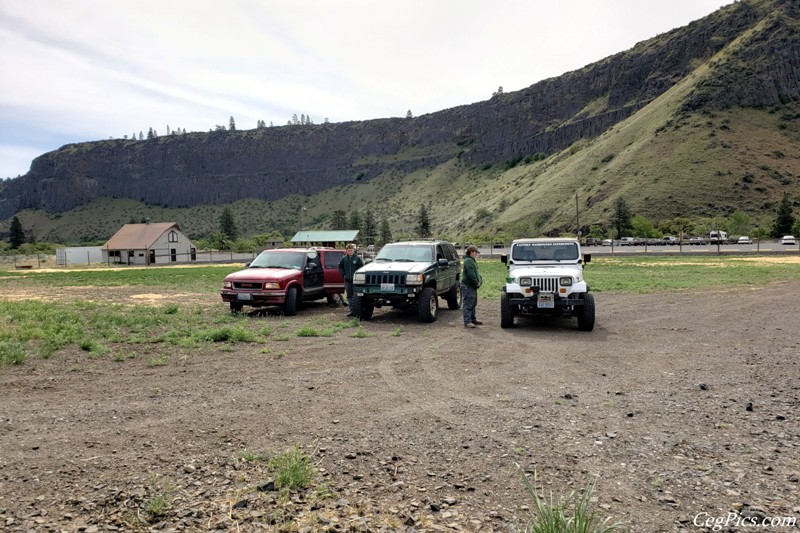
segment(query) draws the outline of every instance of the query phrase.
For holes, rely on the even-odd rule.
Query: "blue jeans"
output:
[[[477,320],[475,312],[477,304],[477,289],[471,287],[465,284],[461,284],[462,302],[462,308],[464,324],[474,323]]]
[[[345,281],[345,289],[349,314],[353,314],[353,281]]]

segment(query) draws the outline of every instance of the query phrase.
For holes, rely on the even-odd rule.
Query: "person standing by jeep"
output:
[[[477,290],[481,285],[483,281],[475,259],[479,253],[476,245],[469,245],[466,250],[466,255],[463,262],[463,269],[461,278],[462,306],[464,326],[468,328],[473,328],[483,323],[476,319],[477,294]]]
[[[353,273],[364,265],[364,261],[356,252],[356,245],[351,243],[346,246],[346,255],[339,261],[338,269],[344,280],[348,309],[348,317],[356,316],[353,307]]]

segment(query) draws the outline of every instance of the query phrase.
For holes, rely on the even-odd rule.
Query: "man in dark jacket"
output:
[[[463,262],[463,267],[461,279],[462,303],[464,326],[468,328],[473,328],[483,323],[476,319],[477,293],[477,289],[481,286],[483,281],[475,259],[478,254],[477,246],[471,245],[466,248],[466,256]]]
[[[351,243],[346,246],[346,254],[340,261],[338,267],[339,272],[344,279],[345,289],[349,311],[347,316],[351,317],[356,316],[353,309],[353,273],[364,265],[364,261],[356,252],[356,248],[355,244]]]

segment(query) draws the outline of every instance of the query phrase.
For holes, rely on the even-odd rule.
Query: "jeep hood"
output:
[[[301,275],[301,271],[294,269],[270,268],[249,268],[247,269],[235,272],[228,275],[224,278],[227,281],[244,281],[257,280],[262,281],[267,280],[272,281],[276,281]]]
[[[509,272],[509,276],[519,277],[523,276],[534,277],[543,277],[572,276],[577,275],[582,279],[582,269],[580,264],[568,264],[554,265],[513,265]]]
[[[421,273],[427,269],[432,263],[428,262],[389,261],[388,261],[374,261],[360,268],[357,272],[369,273],[380,272],[396,272]]]

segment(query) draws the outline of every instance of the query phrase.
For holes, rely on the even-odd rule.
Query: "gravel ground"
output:
[[[0,370],[1,419],[0,444],[0,521],[6,531],[514,531],[528,520],[530,502],[520,477],[523,471],[546,494],[568,495],[594,484],[593,508],[639,532],[713,531],[697,525],[736,512],[740,527],[731,522],[720,531],[798,531],[798,526],[743,527],[756,519],[800,518],[800,358],[800,282],[792,281],[756,288],[652,294],[596,293],[597,325],[593,333],[580,332],[571,320],[519,320],[513,331],[499,328],[499,301],[481,300],[477,316],[486,323],[473,331],[462,328],[459,312],[443,311],[438,321],[428,326],[401,312],[378,310],[359,338],[351,327],[328,337],[296,337],[301,325],[344,320],[345,309],[312,304],[295,317],[251,316],[276,331],[268,342],[221,346],[191,354],[176,352],[163,367],[150,365],[147,357],[90,359],[76,348]],[[283,496],[272,488],[268,458],[299,445],[319,470],[311,488]],[[92,291],[101,300],[164,303],[164,294],[136,294],[125,288]],[[183,294],[180,300],[228,312],[216,295]],[[81,297],[87,293],[64,289],[57,299]],[[30,293],[2,297],[38,297]]]

